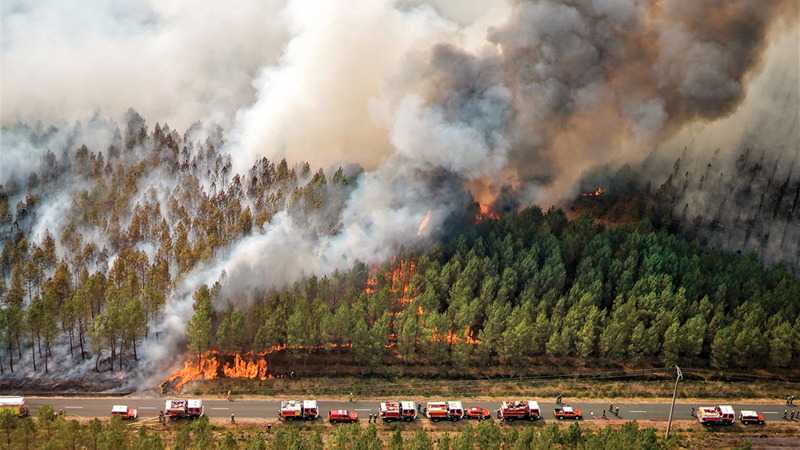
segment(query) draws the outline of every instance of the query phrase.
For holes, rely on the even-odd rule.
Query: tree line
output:
[[[277,211],[287,210],[300,225],[330,229],[334,226],[319,217],[312,221],[306,219],[324,207],[335,214],[355,182],[341,168],[330,173],[312,170],[308,163],[291,166],[284,160],[275,162],[262,158],[245,174],[232,174],[230,157],[218,151],[224,142],[219,128],[203,133],[204,139],[194,137],[199,131],[193,126],[182,135],[164,123],[149,129],[142,116],[130,110],[123,128],[116,127],[108,148],[90,148],[80,142],[79,124],[61,147],[48,150],[38,171],[31,172],[24,182],[14,179],[0,189],[0,373],[17,371],[22,360],[31,370],[50,373],[54,358],[61,367],[78,364],[93,357],[96,371],[125,369],[135,365],[142,339],[157,339],[148,326],[158,318],[176,282],[198,265],[214,258],[218,252],[267,223]],[[37,227],[54,203],[63,203],[64,211],[50,230]],[[41,136],[30,130],[34,142],[42,141],[55,130],[47,129]]]
[[[669,366],[679,363],[696,367],[735,368],[783,368],[800,366],[800,280],[782,266],[765,267],[752,255],[738,255],[712,249],[653,226],[647,221],[610,229],[593,223],[586,215],[570,222],[560,210],[543,211],[532,208],[466,228],[433,248],[418,253],[410,251],[376,270],[358,264],[350,271],[302,281],[286,289],[264,293],[251,303],[235,297],[221,297],[219,286],[201,287],[195,294],[195,313],[190,326],[189,341],[193,350],[256,351],[278,345],[309,347],[331,344],[350,346],[355,357],[366,366],[382,365],[385,356],[395,356],[407,364],[490,365],[498,363],[525,366],[538,357],[569,358],[589,364],[594,359],[654,366]],[[213,303],[224,305],[219,311],[209,306]]]

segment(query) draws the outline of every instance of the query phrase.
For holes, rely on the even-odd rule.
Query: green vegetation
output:
[[[301,348],[330,344],[351,345],[353,354],[367,367],[382,363],[381,353],[398,357],[406,364],[469,366],[530,366],[532,359],[543,357],[662,367],[678,363],[692,367],[733,368],[794,368],[800,365],[800,280],[782,267],[764,268],[753,255],[739,256],[709,249],[665,231],[653,229],[647,222],[610,229],[595,224],[586,216],[569,222],[561,211],[532,208],[469,228],[439,246],[423,253],[409,252],[376,272],[360,264],[350,272],[298,282],[292,288],[260,295],[246,310],[237,309],[233,303],[214,317],[217,332],[211,345],[226,351],[257,351],[277,344]],[[235,321],[236,328],[219,325]]]
[[[269,433],[251,428],[237,429],[213,426],[204,418],[190,423],[148,430],[146,426],[128,425],[116,419],[83,423],[50,415],[37,418],[19,418],[5,412],[0,417],[0,447],[10,449],[158,450],[162,449],[189,450],[235,450],[355,450],[397,450],[401,449],[428,450],[549,449],[666,449],[679,447],[676,439],[666,441],[658,436],[653,428],[642,429],[635,423],[629,423],[617,428],[608,427],[597,431],[582,428],[577,424],[562,428],[555,425],[516,427],[501,427],[489,421],[446,433],[435,433],[419,429],[402,433],[400,427],[388,432],[371,425],[364,427],[358,425],[327,427],[278,426]]]

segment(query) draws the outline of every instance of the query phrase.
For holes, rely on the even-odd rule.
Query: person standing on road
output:
[[[231,424],[235,424],[235,418],[234,413],[231,413],[230,418],[230,422]]]

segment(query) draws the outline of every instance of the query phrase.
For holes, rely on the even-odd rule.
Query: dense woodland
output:
[[[800,280],[782,266],[764,267],[755,256],[720,252],[681,237],[646,217],[634,224],[606,229],[585,216],[571,221],[561,211],[530,208],[459,227],[426,251],[407,250],[381,268],[357,264],[350,271],[309,279],[279,291],[245,293],[247,300],[223,296],[219,284],[201,288],[195,294],[195,313],[190,323],[188,344],[191,351],[260,351],[277,346],[304,348],[327,345],[349,348],[366,367],[378,365],[387,354],[408,364],[431,363],[455,365],[524,364],[541,355],[591,362],[593,358],[658,366],[674,364],[720,367],[797,367],[800,362]],[[308,164],[294,165],[262,159],[245,174],[232,174],[229,156],[218,152],[225,140],[220,129],[193,127],[182,134],[158,123],[150,130],[142,117],[130,110],[122,128],[110,123],[79,125],[67,130],[25,128],[13,130],[48,148],[37,170],[0,188],[0,369],[4,373],[43,372],[89,363],[98,371],[134,368],[143,339],[159,339],[150,331],[175,287],[195,266],[210,261],[242,237],[260,232],[276,212],[287,210],[300,225],[317,234],[336,233],[338,213],[358,180],[358,170],[312,170]],[[91,149],[81,141],[87,129],[110,128],[108,146]]]
[[[97,371],[130,367],[137,358],[137,342],[158,337],[149,334],[149,324],[156,320],[176,283],[197,265],[211,260],[224,248],[266,224],[277,211],[288,210],[297,222],[326,233],[336,225],[325,221],[325,217],[335,217],[354,181],[341,170],[312,172],[308,164],[291,167],[284,161],[274,163],[263,158],[245,176],[230,175],[230,158],[216,151],[223,143],[220,130],[194,127],[182,134],[158,124],[149,132],[143,118],[131,109],[122,130],[112,123],[92,123],[67,130],[18,127],[11,131],[43,148],[55,147],[44,154],[39,168],[22,181],[13,180],[0,188],[0,328],[0,372],[14,372],[23,357],[29,371],[47,372],[54,361],[65,368],[94,357]],[[107,148],[89,148],[79,140],[96,128],[109,129],[110,141]],[[60,214],[54,228],[34,233],[52,208]],[[66,203],[66,212],[58,211],[59,203]],[[316,214],[324,206],[327,214]]]
[[[576,424],[566,429],[553,425],[544,427],[502,428],[490,422],[483,422],[476,427],[467,427],[455,432],[434,435],[421,429],[414,432],[401,433],[399,427],[388,435],[378,432],[377,426],[340,425],[333,430],[323,429],[310,430],[292,426],[281,426],[269,434],[247,430],[230,430],[210,425],[207,419],[203,418],[192,423],[169,427],[168,432],[140,427],[137,432],[117,419],[104,423],[96,419],[86,424],[60,417],[53,419],[51,408],[41,408],[37,418],[17,418],[7,413],[0,415],[0,444],[8,448],[24,449],[155,450],[171,449],[180,450],[198,449],[241,450],[435,450],[564,449],[580,448],[584,449],[655,450],[679,447],[676,438],[666,441],[658,436],[654,429],[641,429],[633,422],[618,428],[607,427],[600,431],[585,430]]]
[[[606,229],[593,223],[587,216],[569,222],[559,209],[544,213],[534,208],[476,225],[426,253],[406,255],[375,271],[363,266],[330,277],[309,279],[288,289],[266,294],[245,311],[232,306],[216,313],[209,305],[235,299],[217,298],[217,290],[202,288],[196,292],[195,315],[191,323],[190,341],[196,352],[215,347],[225,351],[256,351],[276,345],[311,347],[326,344],[352,345],[352,351],[367,365],[381,364],[383,354],[396,353],[406,363],[433,363],[461,365],[529,364],[531,356],[576,357],[590,364],[592,358],[659,366],[679,363],[692,367],[796,367],[800,362],[800,280],[779,266],[765,270],[754,256],[740,256],[702,248],[676,235],[654,229],[646,223]]]

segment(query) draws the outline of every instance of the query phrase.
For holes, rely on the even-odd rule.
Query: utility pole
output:
[[[676,377],[673,394],[671,406],[669,414],[668,423],[665,436],[665,440],[669,438],[673,414],[677,393],[678,382],[684,377],[681,370],[677,365],[675,366],[676,372]]]

